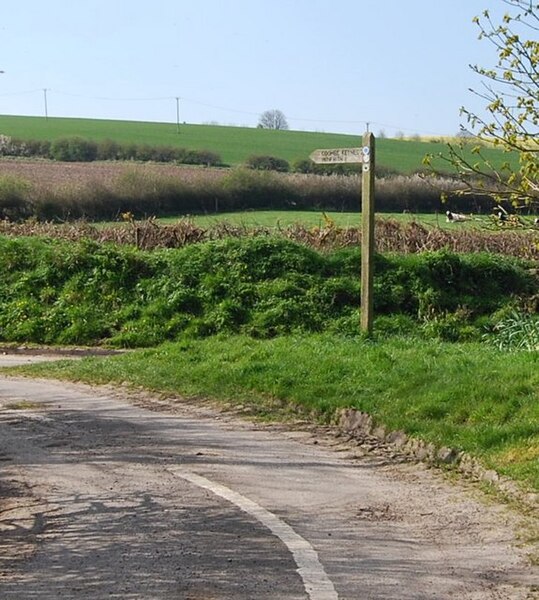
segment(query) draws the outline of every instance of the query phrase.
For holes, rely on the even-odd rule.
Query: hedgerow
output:
[[[91,162],[97,160],[128,160],[164,162],[176,162],[181,164],[215,166],[223,164],[221,158],[217,153],[207,150],[192,150],[170,146],[139,144],[122,144],[109,139],[98,141],[89,140],[78,136],[62,137],[53,141],[25,140],[0,135],[0,156],[45,158],[69,162]]]
[[[6,342],[31,342],[53,344],[105,344],[127,347],[147,346],[187,336],[205,336],[220,333],[242,332],[261,338],[294,332],[337,331],[348,335],[358,334],[359,274],[360,256],[357,247],[324,255],[286,239],[269,237],[218,240],[172,249],[149,252],[90,241],[73,243],[35,238],[0,238],[0,339]],[[375,269],[375,312],[380,320],[380,332],[415,330],[423,334],[441,338],[479,337],[487,326],[494,327],[493,313],[533,297],[538,285],[521,260],[485,255],[458,255],[442,251],[408,256],[377,255]]]
[[[4,187],[0,184],[0,218],[22,219],[31,214],[41,220],[63,221],[84,218],[90,220],[113,220],[121,213],[130,212],[137,218],[157,216],[241,211],[245,209],[355,211],[360,207],[361,176],[327,176],[283,173],[245,168],[238,168],[225,171],[204,170],[205,176],[190,178],[188,174],[151,174],[137,168],[142,165],[130,165],[129,169],[112,181],[88,180],[79,182],[68,179],[53,185],[45,185],[19,177],[20,203],[8,211],[3,208],[5,193]],[[445,212],[448,206],[453,210],[477,213],[492,212],[493,200],[485,196],[460,198],[455,193],[456,183],[450,179],[441,179],[434,182],[415,176],[393,176],[379,179],[376,184],[376,212]],[[82,148],[68,144],[60,147],[66,155],[79,156]],[[446,200],[442,200],[442,192],[446,195]]]

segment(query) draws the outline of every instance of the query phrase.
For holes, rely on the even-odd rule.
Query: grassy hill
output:
[[[0,115],[0,133],[23,139],[53,140],[67,136],[78,136],[97,141],[109,139],[124,143],[174,146],[197,150],[209,150],[219,153],[225,163],[232,165],[242,164],[251,154],[273,155],[292,162],[307,158],[312,151],[318,148],[356,147],[361,145],[361,136],[327,133],[270,130],[223,126],[183,124],[178,134],[176,124],[162,123],[83,119],[6,116]],[[404,173],[410,173],[421,168],[424,155],[428,153],[436,153],[444,150],[446,144],[438,142],[385,139],[377,139],[377,164]],[[508,159],[498,150],[488,149],[484,151],[496,164]]]

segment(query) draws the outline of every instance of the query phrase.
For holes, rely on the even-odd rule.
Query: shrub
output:
[[[176,160],[183,164],[188,164],[210,166],[218,166],[223,164],[220,155],[214,152],[207,150],[191,150],[187,151],[184,151],[184,155]]]
[[[44,158],[50,158],[51,142],[47,140],[25,140],[24,143],[26,150],[27,156],[36,156]]]
[[[29,156],[28,149],[26,143],[21,140],[4,135],[0,135],[0,156]]]
[[[270,171],[287,172],[291,169],[287,160],[276,157],[265,155],[252,155],[247,158],[245,165],[249,168],[259,170]]]
[[[0,219],[18,220],[26,218],[32,214],[32,207],[28,196],[32,186],[28,181],[20,178],[7,175],[9,176],[0,176]]]
[[[244,168],[237,168],[228,173],[223,181],[223,187],[229,197],[229,205],[232,210],[239,210],[249,208],[285,208],[294,205],[294,194],[287,185],[285,180],[279,177],[275,173],[267,171],[255,171]]]
[[[298,159],[293,164],[293,171],[297,173],[324,175],[359,175],[362,171],[361,165],[355,164],[318,164],[309,159]]]
[[[110,139],[106,139],[98,143],[97,150],[97,160],[117,160],[123,157],[122,147],[116,142]]]
[[[96,160],[98,153],[98,148],[97,143],[78,137],[68,137],[56,139],[52,144],[50,152],[53,159],[60,161],[75,162],[90,162]]]

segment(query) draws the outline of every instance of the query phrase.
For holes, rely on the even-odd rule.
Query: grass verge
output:
[[[204,396],[227,402],[253,403],[271,416],[273,407],[289,404],[304,413],[328,420],[339,407],[352,407],[370,413],[377,422],[441,446],[449,446],[471,453],[484,464],[534,490],[539,490],[539,354],[535,352],[506,353],[480,344],[454,344],[405,338],[394,338],[376,342],[324,334],[279,337],[271,340],[257,340],[242,336],[218,337],[164,344],[158,347],[117,356],[40,364],[9,370],[34,375],[96,383],[128,383],[152,390],[187,397]]]

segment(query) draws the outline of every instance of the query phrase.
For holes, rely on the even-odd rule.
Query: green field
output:
[[[211,215],[194,215],[189,217],[194,223],[202,227],[210,227],[225,222],[235,226],[276,228],[300,224],[306,227],[323,227],[333,222],[337,227],[361,227],[361,212],[309,211],[301,211],[293,210],[287,211],[253,210],[249,211],[222,213]],[[468,221],[460,223],[448,223],[444,214],[378,213],[377,216],[384,219],[395,219],[401,222],[416,222],[426,226],[441,227],[454,231],[471,228],[493,227],[493,220],[487,215],[472,218]],[[185,216],[165,217],[157,219],[160,224],[174,224]],[[109,226],[117,223],[109,222],[98,226]],[[534,218],[529,216],[530,227]]]
[[[267,211],[263,210],[257,211],[247,211],[223,213],[211,215],[193,215],[188,217],[197,225],[203,227],[215,226],[224,222],[235,226],[272,228],[285,227],[298,224],[308,227],[322,227],[329,222],[333,222],[340,227],[350,227],[361,226],[361,214],[352,212],[335,212],[329,211],[325,212],[315,211]],[[184,217],[165,217],[157,219],[160,224],[173,224]],[[116,223],[109,222],[105,225],[111,225]]]
[[[232,165],[242,164],[249,155],[272,155],[293,162],[299,159],[306,159],[313,150],[321,148],[357,147],[362,144],[361,136],[326,133],[267,130],[263,129],[204,125],[181,125],[179,135],[174,123],[161,123],[82,119],[5,116],[0,115],[0,134],[24,139],[51,140],[67,136],[78,136],[96,141],[111,139],[117,142],[156,145],[166,145],[198,150],[209,150],[219,153],[225,163]],[[386,139],[377,139],[377,164],[404,173],[410,173],[422,168],[422,158],[428,153],[435,154],[445,149],[445,143],[422,141]],[[501,151],[485,148],[485,154],[497,165],[508,159]],[[518,159],[514,157],[515,166]]]

